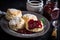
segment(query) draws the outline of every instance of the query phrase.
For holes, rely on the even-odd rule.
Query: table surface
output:
[[[6,40],[4,39],[9,40],[16,40],[14,39],[18,40],[22,39],[20,40],[26,40],[24,39],[29,40],[49,40],[49,39],[53,40],[52,36],[51,35],[53,28],[52,24],[48,32],[44,35],[40,37],[32,38],[27,38],[29,39],[25,38],[18,38],[10,35],[4,32],[1,28],[0,26],[0,39],[2,40]],[[1,4],[0,5],[1,5],[0,8],[1,11],[5,11],[9,8],[14,8],[19,9],[23,11],[26,11],[26,0],[24,1],[17,0],[19,1],[13,0],[14,1],[10,0],[11,1],[8,0],[6,1],[0,1]],[[59,35],[60,37],[59,33],[60,35],[59,31],[60,33],[60,28],[58,28],[58,33],[57,31],[58,35],[57,38],[58,36],[58,40],[59,40]]]

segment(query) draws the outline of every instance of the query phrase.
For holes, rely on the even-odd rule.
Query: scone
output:
[[[43,30],[44,28],[42,21],[38,21],[30,20],[27,22],[26,23],[26,28],[28,31],[35,32],[39,32]]]
[[[29,14],[25,14],[24,13],[23,18],[26,22],[30,20],[30,19],[37,20],[38,20],[36,16],[37,15]]]
[[[17,18],[17,17],[9,21],[9,27],[13,30],[17,31],[19,29],[23,29],[24,28],[24,24],[26,22],[21,18]]]
[[[6,19],[9,20],[10,20],[14,18],[15,17],[22,17],[22,12],[20,10],[14,9],[9,9],[7,10]]]

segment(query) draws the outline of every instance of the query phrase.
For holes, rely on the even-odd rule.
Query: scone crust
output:
[[[7,12],[6,16],[5,16],[7,20],[10,20],[14,18],[15,17],[22,17],[22,11],[15,9],[8,9]]]

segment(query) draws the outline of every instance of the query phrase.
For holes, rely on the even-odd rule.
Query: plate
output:
[[[24,34],[18,33],[12,30],[8,27],[8,25],[9,27],[8,22],[5,18],[6,17],[2,17],[0,21],[0,25],[3,30],[7,33],[13,36],[17,37],[28,38],[35,37],[42,36],[47,33],[50,27],[50,23],[49,22],[46,18],[41,15],[37,13],[25,11],[22,11],[22,13],[23,15],[29,13],[29,14],[33,14],[37,16],[38,19],[44,18],[45,19],[44,30],[40,32],[31,34]]]

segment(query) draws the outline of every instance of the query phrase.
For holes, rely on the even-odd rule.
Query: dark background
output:
[[[0,0],[0,9],[1,11],[5,11],[9,8],[14,8],[19,9],[23,11],[26,11],[26,1],[28,0]],[[0,28],[0,39],[3,40],[16,40],[14,39],[19,40],[26,40],[24,39],[29,40],[50,40],[48,39],[53,40],[52,36],[51,35],[52,29],[53,31],[53,26],[51,26],[51,27],[47,33],[43,36],[34,38],[28,38],[30,39],[24,38],[18,38],[10,35],[6,33]],[[58,29],[58,33],[57,40],[59,40],[60,34],[59,36],[60,32],[60,26]],[[58,7],[60,7],[59,4]],[[59,16],[59,18],[60,18],[60,17]]]

